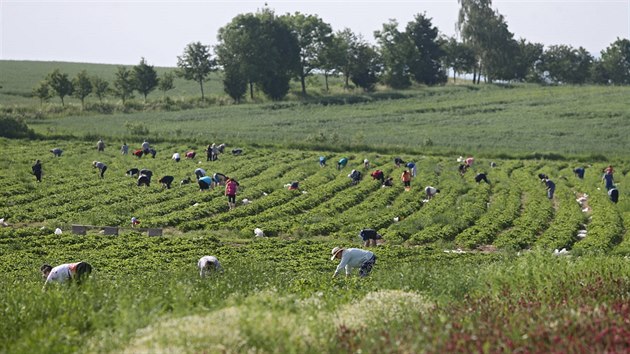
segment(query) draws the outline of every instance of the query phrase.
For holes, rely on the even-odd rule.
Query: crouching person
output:
[[[333,275],[334,279],[340,271],[345,268],[346,277],[350,275],[353,268],[359,268],[359,275],[363,277],[367,276],[371,271],[376,261],[376,257],[373,252],[356,248],[350,248],[346,249],[338,247],[332,249],[332,255],[331,260],[339,259],[340,261]]]
[[[162,176],[164,177],[160,178],[158,182],[161,183],[163,188],[170,189],[171,187],[172,181],[173,183],[174,177],[172,176]]]
[[[210,274],[214,271],[219,272],[223,272],[223,268],[217,258],[213,256],[204,256],[199,259],[198,263],[198,267],[200,271],[200,277],[204,277],[209,274]]]
[[[362,229],[359,234],[359,235],[362,239],[364,243],[364,247],[369,247],[371,243],[372,246],[377,246],[377,241],[378,239],[382,239],[382,236],[375,231],[377,230],[371,229]]]
[[[43,288],[44,291],[48,285],[54,282],[58,283],[71,282],[73,281],[80,285],[83,279],[90,275],[92,271],[92,266],[86,262],[79,262],[77,263],[73,263],[63,264],[53,267],[49,264],[45,264],[40,267],[42,277],[46,279]]]

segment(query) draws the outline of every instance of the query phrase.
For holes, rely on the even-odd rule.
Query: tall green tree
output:
[[[350,78],[355,85],[362,88],[365,91],[373,91],[381,73],[383,65],[379,54],[375,48],[364,41],[359,41],[353,48],[350,69]]]
[[[189,44],[185,47],[183,55],[177,57],[178,75],[187,80],[195,81],[199,84],[201,92],[202,100],[205,99],[203,86],[203,82],[207,80],[210,73],[216,70],[216,60],[211,57],[210,47],[202,44],[199,42],[194,42]]]
[[[538,69],[545,73],[548,80],[556,83],[575,84],[583,84],[590,78],[593,59],[591,55],[582,47],[576,49],[568,45],[554,45],[545,50],[542,56],[542,62]]]
[[[302,95],[306,97],[306,77],[311,76],[314,69],[320,69],[322,65],[321,58],[324,49],[332,40],[332,30],[331,26],[315,15],[305,15],[298,12],[292,15],[288,14],[281,17],[288,24],[290,29],[296,38],[299,49],[299,67],[297,72],[297,76],[300,81],[302,90]]]
[[[432,23],[432,19],[423,14],[416,14],[413,21],[407,23],[405,34],[410,40],[414,48],[413,54],[409,63],[410,72],[416,82],[431,85],[447,82],[446,71],[442,68],[442,59],[445,55],[443,48],[443,40],[439,38],[439,31]]]
[[[106,97],[110,90],[109,89],[109,82],[98,76],[94,75],[91,79],[92,84],[94,93],[97,98],[98,98],[100,103],[102,104],[102,100]]]
[[[618,39],[601,52],[601,64],[605,72],[611,83],[619,85],[630,85],[630,40],[617,38]]]
[[[72,81],[73,87],[74,88],[73,93],[74,97],[78,98],[81,101],[82,111],[85,107],[84,103],[86,97],[92,93],[93,87],[90,78],[85,70],[80,71]]]
[[[158,89],[163,93],[163,97],[166,97],[166,92],[175,88],[174,83],[174,77],[175,75],[171,72],[166,72],[159,78],[158,83]]]
[[[518,81],[538,82],[539,80],[536,73],[536,66],[541,62],[544,49],[543,43],[533,43],[529,42],[522,38],[518,43],[518,53],[515,57],[513,65],[513,78]]]
[[[411,74],[410,65],[414,58],[418,56],[410,37],[404,32],[398,31],[398,22],[395,20],[391,20],[387,23],[383,24],[382,30],[373,32],[378,44],[384,67],[381,79],[384,84],[396,89],[404,89],[411,86]]]
[[[338,50],[340,51],[340,56],[336,59],[339,60],[337,67],[339,71],[343,74],[344,82],[344,88],[349,88],[349,82],[352,71],[353,62],[357,47],[362,40],[348,28],[345,29],[336,33]]]
[[[133,72],[132,76],[135,88],[139,92],[144,95],[144,103],[146,103],[147,95],[151,92],[157,87],[158,83],[158,78],[157,73],[153,66],[147,65],[145,58],[141,58],[141,60],[139,64],[133,67]]]
[[[44,80],[39,82],[37,86],[35,88],[34,87],[32,92],[34,97],[36,97],[40,99],[40,105],[43,105],[44,102],[49,100],[51,96],[50,87],[48,81]]]
[[[474,50],[468,45],[462,42],[457,41],[455,37],[451,37],[443,43],[443,48],[446,55],[443,57],[444,65],[451,68],[453,72],[453,81],[455,82],[458,74],[465,73],[471,73],[476,64],[476,60]]]
[[[224,67],[224,75],[223,82],[224,90],[236,103],[240,103],[244,97],[247,91],[247,87],[248,81],[243,70],[237,65],[229,65]]]
[[[121,98],[123,105],[126,103],[127,99],[133,98],[133,92],[135,89],[135,83],[134,83],[132,71],[123,66],[119,66],[115,75],[115,78],[113,83],[114,87],[114,96]]]
[[[320,69],[322,70],[325,80],[325,89],[327,93],[329,90],[329,82],[328,80],[330,75],[338,75],[341,71],[341,64],[344,60],[345,56],[344,46],[340,37],[336,34],[332,34],[329,42],[322,49],[319,56]]]
[[[64,97],[71,95],[73,91],[73,87],[72,83],[68,77],[69,74],[61,73],[59,69],[55,69],[53,72],[48,75],[47,80],[50,87],[56,94],[61,100],[63,106],[65,106]]]

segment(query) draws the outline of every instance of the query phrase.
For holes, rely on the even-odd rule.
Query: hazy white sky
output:
[[[175,66],[177,57],[188,43],[198,41],[212,45],[216,44],[217,31],[238,14],[254,12],[265,6],[265,1],[233,1],[199,0],[194,1],[140,0],[129,1],[121,0],[0,0],[0,59],[62,61],[123,64],[137,64],[143,56],[151,66]],[[505,16],[510,30],[518,37],[547,45],[562,44],[583,47],[596,56],[618,37],[630,38],[630,0],[493,0],[493,7]],[[373,43],[373,32],[391,19],[396,19],[403,28],[416,14],[425,12],[443,34],[454,35],[459,6],[457,0],[376,1],[328,0],[267,0],[268,6],[278,14],[298,12],[317,15],[332,26],[335,31],[348,27]]]

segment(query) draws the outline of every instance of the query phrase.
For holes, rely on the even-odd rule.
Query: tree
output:
[[[445,54],[444,58],[443,58],[445,66],[450,67],[453,71],[453,81],[456,82],[456,76],[461,73],[468,73],[472,72],[473,68],[476,64],[476,60],[474,50],[468,45],[462,42],[458,42],[453,36],[447,40],[443,42],[443,47]]]
[[[220,43],[215,49],[221,65],[231,73],[232,77],[238,73],[239,78],[245,77],[250,87],[250,95],[253,99],[253,84],[258,84],[265,94],[273,100],[281,99],[288,92],[290,79],[299,69],[299,50],[297,39],[285,21],[280,20],[270,9],[265,9],[255,14],[244,14],[236,16],[229,24],[219,30],[218,38]]]
[[[33,96],[34,96],[40,99],[40,105],[43,105],[44,102],[49,100],[51,96],[50,88],[49,83],[45,80],[39,82],[37,86],[32,90]]]
[[[553,82],[557,83],[578,84],[583,84],[590,77],[593,58],[585,49],[581,47],[577,49],[567,45],[555,45],[550,47],[542,54],[542,61],[539,70],[545,73],[547,78]]]
[[[528,42],[524,39],[521,39],[518,43],[518,53],[515,57],[514,62],[512,66],[514,70],[514,79],[520,81],[538,82],[539,80],[536,73],[536,66],[541,62],[544,46],[540,43],[532,43]]]
[[[248,82],[243,70],[241,70],[236,64],[231,66],[226,66],[224,70],[224,78],[223,80],[224,90],[236,103],[240,103],[246,93],[247,89],[247,82]]]
[[[384,64],[382,79],[383,83],[397,89],[404,89],[411,86],[411,82],[410,63],[413,57],[417,55],[410,37],[406,33],[398,31],[398,23],[394,19],[383,25],[382,30],[373,32],[378,44],[379,44],[381,56]]]
[[[87,96],[91,94],[93,89],[91,81],[86,71],[84,70],[79,72],[72,82],[74,88],[73,95],[81,101],[82,111],[84,108],[84,101]]]
[[[350,69],[350,77],[352,81],[356,86],[360,87],[365,91],[373,91],[375,86],[379,79],[379,75],[382,70],[382,62],[375,48],[364,42],[360,42],[353,48]]]
[[[119,66],[115,75],[114,83],[114,92],[115,96],[121,98],[123,105],[125,104],[127,99],[133,98],[133,91],[135,90],[135,86],[132,75],[132,71],[123,66]]]
[[[306,77],[312,75],[314,69],[321,68],[321,62],[320,57],[324,49],[332,41],[332,30],[331,26],[315,15],[305,15],[297,12],[293,15],[286,14],[282,18],[289,26],[293,34],[297,39],[297,43],[299,48],[299,69],[296,74],[301,83],[302,91],[302,95],[306,97],[306,86],[305,81]]]
[[[203,82],[206,81],[210,73],[216,69],[216,61],[211,56],[209,46],[204,45],[199,42],[194,42],[189,44],[185,47],[183,55],[177,57],[177,65],[179,68],[178,75],[185,79],[194,81],[198,83],[200,87],[202,99],[203,101],[205,99],[203,86]]]
[[[95,96],[98,98],[100,103],[102,104],[102,99],[108,95],[109,91],[109,84],[110,83],[98,76],[92,76],[91,80]]]
[[[336,33],[338,34],[336,36],[338,40],[337,46],[340,53],[337,65],[338,70],[343,73],[344,79],[344,87],[349,89],[349,81],[352,70],[352,62],[355,50],[361,40],[361,39],[348,28]]]
[[[134,89],[143,94],[144,98],[144,103],[146,104],[147,95],[151,92],[156,88],[158,84],[158,80],[157,73],[154,68],[154,67],[147,64],[145,58],[141,58],[141,60],[139,64],[133,67],[133,72],[132,77],[134,84]]]
[[[416,14],[413,21],[409,22],[406,27],[406,34],[415,48],[409,62],[410,72],[416,82],[431,85],[442,83],[446,82],[447,78],[441,64],[443,58],[445,54],[442,48],[442,40],[438,37],[439,33],[437,27],[433,26],[430,18],[426,17],[426,14]]]
[[[624,85],[630,84],[630,40],[617,38],[617,40],[610,45],[603,51],[601,53],[601,64],[605,72],[611,83],[615,84]]]
[[[174,74],[171,72],[167,72],[162,75],[162,76],[158,81],[158,89],[163,92],[163,97],[165,97],[167,91],[171,90],[175,88],[174,83]]]
[[[325,80],[325,88],[327,93],[329,90],[329,86],[328,79],[330,75],[335,75],[342,70],[340,70],[340,63],[344,61],[345,55],[343,43],[339,36],[332,34],[330,40],[322,49],[319,55],[319,60],[320,68],[323,72]]]
[[[55,69],[52,73],[49,74],[47,81],[50,87],[56,94],[61,99],[62,105],[65,106],[64,97],[72,94],[73,90],[73,86],[71,81],[69,79],[67,74],[61,73],[59,69]]]

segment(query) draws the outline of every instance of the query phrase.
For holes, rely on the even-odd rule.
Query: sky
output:
[[[373,32],[392,19],[397,20],[401,29],[419,13],[425,13],[442,34],[452,36],[456,34],[456,24],[459,7],[458,0],[420,0],[410,1],[386,0],[374,1],[338,0],[228,1],[206,0],[135,0],[131,1],[119,0],[0,0],[0,60],[32,60],[137,65],[143,56],[149,65],[173,67],[187,44],[198,41],[208,45],[216,45],[218,29],[226,25],[238,14],[254,13],[266,6],[279,14],[298,12],[318,16],[336,31],[348,28],[374,44]],[[561,44],[583,47],[595,56],[618,38],[630,38],[630,0],[493,0],[493,8],[503,15],[516,39],[522,38],[548,46]]]

